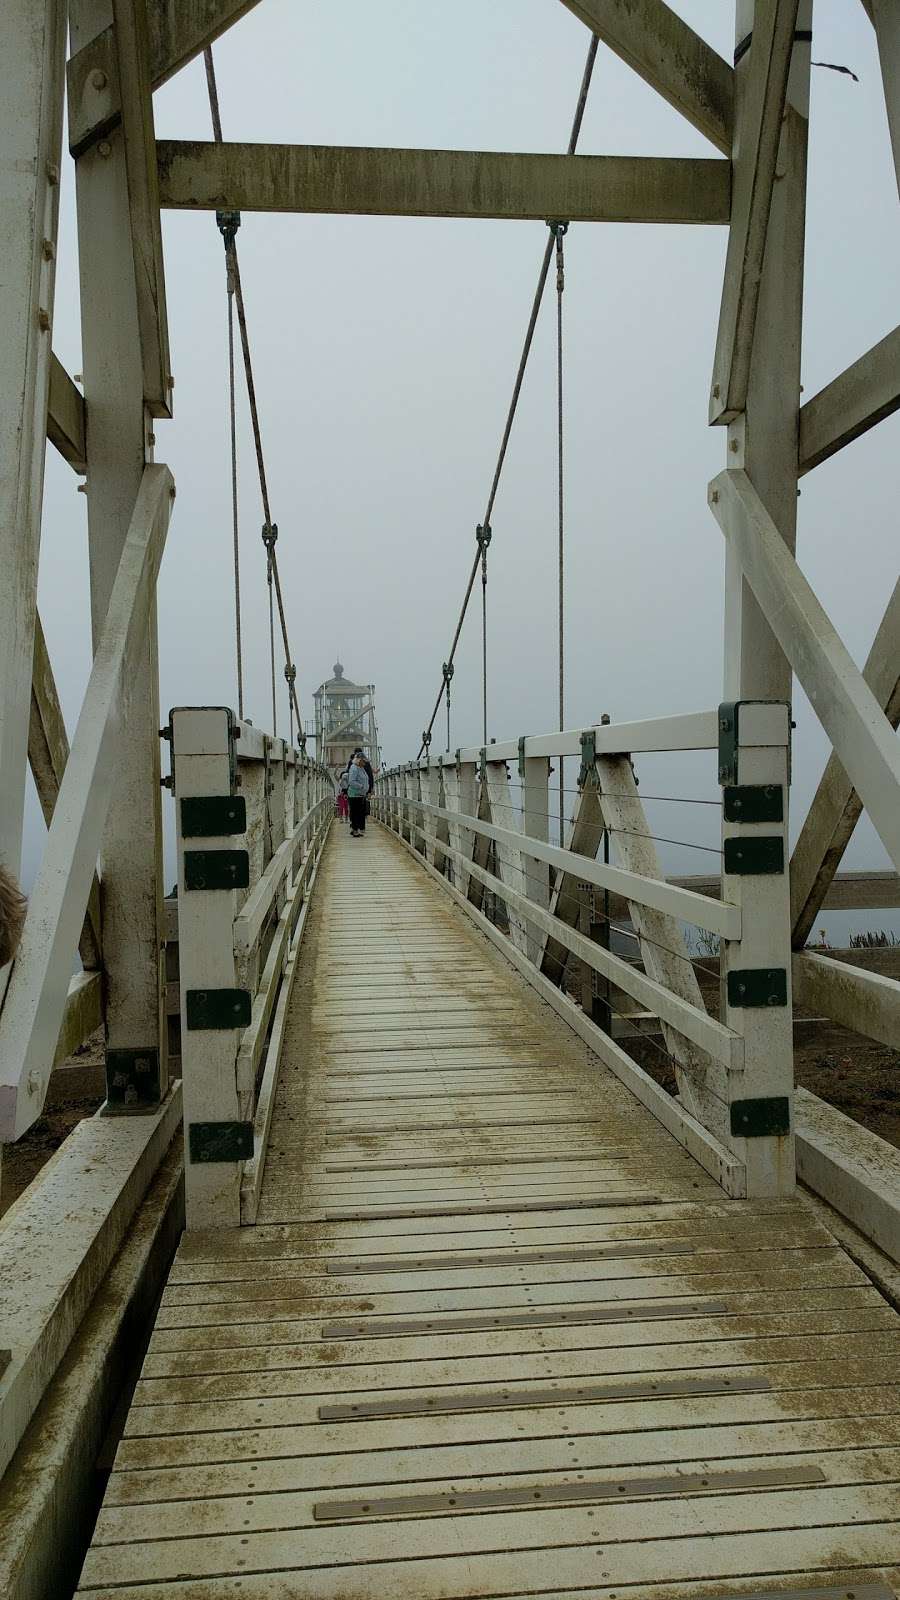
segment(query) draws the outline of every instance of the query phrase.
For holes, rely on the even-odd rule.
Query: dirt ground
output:
[[[17,1143],[3,1146],[0,1173],[0,1217],[4,1214],[81,1120],[95,1112],[105,1097],[103,1087],[103,1035],[98,1032],[54,1072],[44,1113]]]

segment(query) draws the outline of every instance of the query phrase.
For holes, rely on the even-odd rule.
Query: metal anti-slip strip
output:
[[[412,1395],[374,1401],[324,1405],[317,1408],[320,1421],[351,1421],[395,1416],[449,1414],[472,1411],[597,1403],[611,1401],[771,1391],[772,1386],[768,1378],[752,1375],[727,1376],[715,1374],[707,1377],[626,1381],[585,1384],[575,1388],[558,1386],[529,1389],[477,1390],[458,1394]]]
[[[327,1261],[326,1272],[338,1276],[346,1276],[356,1273],[380,1273],[416,1270],[446,1270],[465,1269],[473,1266],[492,1267],[555,1263],[596,1261],[610,1259],[694,1253],[696,1246],[685,1242],[653,1241],[648,1242],[562,1247],[550,1249],[529,1249],[447,1255],[433,1255],[422,1257],[399,1256]]]
[[[624,1193],[624,1194],[532,1200],[511,1199],[494,1203],[474,1203],[456,1204],[449,1202],[443,1205],[382,1207],[365,1210],[348,1210],[326,1211],[322,1218],[324,1222],[386,1220],[393,1219],[517,1214],[528,1212],[553,1212],[626,1206],[657,1205],[663,1203],[663,1197],[655,1195]]]
[[[740,1490],[789,1487],[825,1483],[825,1474],[815,1466],[692,1473],[677,1473],[656,1477],[556,1482],[510,1487],[395,1496],[380,1499],[323,1501],[312,1507],[315,1520],[351,1520],[367,1517],[392,1517],[473,1511],[521,1509],[582,1502],[593,1503],[612,1499],[694,1495]]]
[[[636,1305],[627,1306],[620,1304],[542,1310],[532,1307],[500,1312],[485,1312],[458,1316],[448,1315],[426,1318],[390,1319],[355,1322],[335,1321],[323,1325],[322,1338],[327,1341],[436,1333],[478,1332],[496,1329],[585,1325],[616,1322],[654,1320],[722,1314],[727,1312],[726,1302],[719,1300],[688,1302],[673,1300],[652,1300]]]

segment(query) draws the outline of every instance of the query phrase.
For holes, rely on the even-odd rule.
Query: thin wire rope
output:
[[[557,222],[555,231],[557,271],[557,409],[558,483],[558,700],[559,728],[562,733],[565,726],[565,683],[564,660],[565,643],[564,622],[565,576],[564,561],[564,423],[563,400],[563,302],[564,278],[563,225]],[[560,757],[558,779],[560,802],[560,843],[562,846],[564,827],[563,820],[565,781],[564,776],[564,759]]]
[[[245,309],[236,243],[233,239],[225,246],[234,283],[234,293],[257,462],[261,495],[267,529],[272,526],[268,489]],[[220,110],[212,51],[211,46],[204,49],[204,60],[211,116],[215,142],[221,144],[223,137]],[[271,573],[277,601],[286,665],[293,665],[276,553],[273,547],[270,553]],[[295,683],[291,682],[289,686],[297,720],[298,730],[303,730]]]
[[[528,324],[487,503],[483,524],[489,525],[506,455],[547,279],[554,246],[552,234],[545,246]],[[568,156],[574,154],[580,133],[599,41],[597,37],[592,35],[573,120],[567,151]],[[477,574],[481,554],[479,549],[471,568],[448,659],[448,664],[453,664],[456,650]],[[425,733],[431,734],[440,705],[443,686],[439,692]],[[419,754],[427,747],[424,739]]]
[[[235,358],[234,341],[234,292],[230,271],[228,277],[228,341],[232,498],[234,589],[236,660],[238,706],[238,716],[243,721],[244,713],[243,661],[240,583],[240,553],[237,455]]]
[[[721,800],[703,799],[695,797],[667,796],[648,794],[641,791],[636,795],[623,791],[602,790],[604,797],[610,798],[637,799],[641,801],[654,801],[711,806],[721,809],[722,804]],[[524,789],[525,785],[511,778],[509,782],[510,788]],[[564,792],[568,795],[578,796],[583,792],[579,789],[574,789],[567,787]]]
[[[272,718],[272,726],[273,736],[277,736],[277,706],[275,660],[275,645],[272,578],[272,562],[270,556],[268,575],[268,599],[269,621]]]

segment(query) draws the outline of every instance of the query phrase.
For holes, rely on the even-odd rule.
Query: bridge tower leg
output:
[[[152,415],[145,381],[147,332],[141,321],[137,284],[147,265],[137,257],[123,126],[116,126],[78,155],[75,166],[85,398],[88,412],[87,487],[92,633],[95,645],[104,622],[113,581],[145,464],[153,459]],[[109,809],[101,860],[106,998],[107,1108],[154,1103],[166,1093],[168,1074],[165,1017],[164,937],[156,606],[154,602],[148,628],[129,671],[131,695],[123,731],[123,756]],[[104,31],[112,20],[109,0],[70,0],[70,19],[73,53]],[[85,94],[104,92],[98,72],[82,87]],[[123,106],[128,103],[129,84],[122,82]]]

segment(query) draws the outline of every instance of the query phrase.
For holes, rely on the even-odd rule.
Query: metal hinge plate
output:
[[[784,841],[780,835],[765,835],[756,837],[743,836],[726,839],[723,845],[723,863],[725,874],[748,876],[778,875],[784,873]]]
[[[186,992],[186,1026],[191,1031],[208,1030],[242,1029],[249,1025],[251,1017],[251,997],[248,990],[226,988],[222,989],[190,990]]]
[[[180,802],[181,828],[183,837],[221,837],[246,832],[246,800],[239,796],[194,796],[182,798]]]
[[[194,851],[184,850],[184,869],[185,889],[205,891],[220,890],[231,890],[249,886],[249,853],[245,850],[220,850]]]
[[[733,1101],[730,1108],[730,1127],[732,1135],[748,1138],[771,1136],[784,1136],[790,1133],[790,1099],[786,1096],[773,1096]]]
[[[735,823],[771,823],[784,821],[784,791],[781,785],[745,785],[741,786],[725,786],[723,793],[723,809],[725,821]]]
[[[578,781],[579,787],[583,786],[595,770],[596,754],[596,736],[594,730],[588,730],[581,733],[580,737],[581,755],[581,766]]]
[[[188,1125],[189,1160],[193,1164],[233,1162],[252,1158],[254,1149],[253,1122],[225,1121],[221,1122],[196,1122]]]
[[[783,1007],[787,1005],[787,969],[761,969],[733,969],[727,973],[727,996],[729,1005],[736,1008],[760,1008]]]
[[[106,1090],[108,1108],[117,1110],[158,1104],[160,1097],[160,1069],[158,1049],[154,1046],[145,1048],[108,1048],[106,1054]]]

